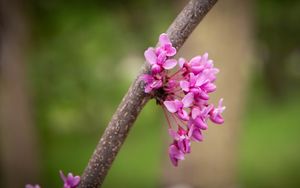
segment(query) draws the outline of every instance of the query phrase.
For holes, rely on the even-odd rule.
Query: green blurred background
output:
[[[165,31],[185,2],[166,0],[116,0],[112,1],[90,0],[85,1],[31,0],[21,6],[25,15],[28,38],[25,58],[29,105],[31,109],[37,141],[38,167],[40,171],[37,182],[44,187],[61,187],[61,181],[58,175],[59,170],[81,174],[110,118],[143,63],[143,52],[147,47],[156,43],[157,36]],[[255,61],[251,67],[250,80],[247,84],[247,93],[242,120],[238,146],[238,187],[300,187],[300,80],[300,1],[291,1],[272,0],[260,1],[251,1],[253,6],[249,7],[253,17],[253,38]],[[115,161],[103,187],[159,187],[161,182],[162,160],[166,155],[164,137],[168,136],[160,108],[152,100],[143,110]],[[5,168],[2,168],[0,181],[5,182]],[[19,157],[25,163],[31,159]],[[0,156],[6,152],[2,147]]]

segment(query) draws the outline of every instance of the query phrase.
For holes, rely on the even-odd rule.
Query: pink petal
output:
[[[193,73],[190,73],[189,76],[190,85],[194,86],[196,82],[198,77]]]
[[[195,86],[200,87],[209,81],[208,77],[206,77],[206,76],[202,74],[203,75],[200,75],[197,79]]]
[[[153,88],[149,86],[151,85],[146,85],[148,86],[145,86],[145,91],[144,89],[145,93],[150,93],[153,89]]]
[[[182,120],[187,121],[189,120],[189,118],[188,114],[185,110],[181,110],[177,112],[178,117]]]
[[[175,158],[179,160],[183,160],[184,159],[184,155],[176,146],[172,144],[169,148],[169,152],[170,156],[173,156],[171,157]]]
[[[168,70],[169,70],[175,67],[177,63],[178,62],[174,59],[170,59],[166,60],[163,64],[163,68],[167,69]]]
[[[189,63],[191,66],[199,66],[201,61],[201,56],[197,56],[193,58],[192,58]]]
[[[187,93],[189,94],[185,95],[186,96],[182,99],[183,107],[186,108],[191,106],[194,100],[194,94],[192,93]]]
[[[166,57],[166,53],[167,52],[163,51],[158,55],[157,60],[157,64],[161,65],[166,61],[167,55]]]
[[[216,89],[216,85],[212,83],[209,83],[205,85],[204,88],[206,91],[206,92],[210,92],[208,93],[215,91]]]
[[[195,119],[197,119],[195,118],[201,114],[201,113],[200,109],[197,107],[195,108],[193,108],[191,114],[192,114],[192,118]]]
[[[194,129],[192,134],[192,138],[196,141],[203,141],[203,136],[200,130],[198,129]]]
[[[203,54],[202,58],[202,62],[205,63],[208,59],[208,53],[207,52]]]
[[[210,105],[208,106],[203,109],[202,110],[202,115],[205,117],[208,115],[211,110],[213,110],[214,107],[212,106],[214,105]]]
[[[171,42],[170,44],[166,45],[166,48],[167,54],[165,54],[169,57],[171,57],[175,55],[176,55],[177,50],[175,49],[177,48],[172,47],[172,46]]]
[[[224,122],[224,120],[222,116],[220,115],[218,115],[214,117],[212,116],[210,116],[211,121],[217,124],[223,124]]]
[[[154,74],[160,73],[162,70],[162,69],[159,65],[155,64],[153,64],[151,68],[151,72]]]
[[[178,63],[180,68],[181,68],[185,65],[183,64],[187,61],[183,58],[179,58]]]
[[[202,66],[193,66],[189,68],[191,69],[191,71],[196,74],[199,74],[202,70],[203,72],[204,67]]]
[[[155,81],[151,84],[151,86],[152,88],[157,89],[161,87],[162,87],[162,81],[161,80],[157,80]]]
[[[195,119],[195,126],[196,126],[201,129],[204,130],[208,129],[208,127],[206,123],[204,122],[202,118],[199,117]]]
[[[145,58],[148,63],[152,65],[157,63],[157,57],[155,53],[155,49],[153,48],[148,48],[144,53]]]
[[[73,186],[77,186],[78,185],[80,181],[80,177],[79,176],[75,176],[74,178],[73,176],[72,185]]]
[[[152,83],[154,79],[153,76],[146,74],[142,74],[144,75],[141,75],[139,79],[144,81],[146,83]]]
[[[168,111],[172,113],[175,113],[177,110],[176,106],[174,102],[175,101],[165,101],[164,104]]]
[[[184,80],[185,81],[180,81],[180,86],[182,90],[188,92],[189,90],[190,83],[189,82]]]
[[[200,91],[199,93],[199,97],[204,100],[208,100],[209,99],[209,95],[205,92],[204,91]]]
[[[171,43],[167,34],[163,33],[159,36],[159,42],[161,46],[164,46],[166,44],[170,44]]]

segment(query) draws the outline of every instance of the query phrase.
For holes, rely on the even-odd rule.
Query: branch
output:
[[[145,63],[139,75],[130,87],[126,95],[125,95],[113,116],[100,140],[81,178],[80,188],[95,188],[102,184],[115,158],[126,138],[129,131],[143,107],[148,101],[150,99],[149,95],[144,93],[144,83],[138,78],[143,74],[149,73],[150,69],[149,65]],[[182,45],[198,24],[218,0],[191,0],[177,17],[168,29],[167,33],[174,47],[178,50]]]

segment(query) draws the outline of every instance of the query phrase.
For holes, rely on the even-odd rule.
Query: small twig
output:
[[[138,115],[146,103],[151,97],[144,93],[144,83],[139,78],[141,74],[149,73],[150,67],[145,63],[140,73],[131,86],[113,116],[100,140],[81,178],[80,188],[94,188],[101,186],[115,158],[126,138],[129,131],[136,119]],[[167,31],[167,33],[174,47],[178,50],[182,45],[198,24],[218,0],[191,0],[176,18]]]

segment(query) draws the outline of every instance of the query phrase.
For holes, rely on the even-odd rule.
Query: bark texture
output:
[[[148,65],[144,64],[140,73],[130,87],[127,93],[118,107],[107,127],[98,144],[85,170],[82,175],[80,186],[80,188],[93,188],[101,186],[117,154],[125,140],[129,131],[143,107],[150,98],[150,96],[144,93],[144,83],[138,78],[143,74],[148,73],[150,69]],[[182,45],[198,24],[218,0],[191,0],[176,18],[167,31],[167,33],[174,47],[178,50]]]

